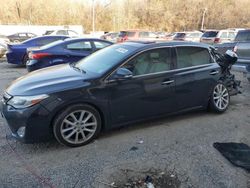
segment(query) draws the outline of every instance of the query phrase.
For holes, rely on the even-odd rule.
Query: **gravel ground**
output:
[[[78,148],[67,148],[60,145],[54,140],[48,143],[32,144],[24,144],[17,142],[9,136],[10,132],[8,128],[4,123],[2,118],[0,118],[0,187],[73,187],[77,188],[82,187],[86,188],[93,187],[109,187],[104,184],[115,182],[125,177],[121,172],[125,170],[130,171],[132,175],[138,172],[156,171],[171,172],[176,175],[181,183],[181,187],[195,187],[210,188],[214,187],[237,188],[243,188],[250,187],[250,174],[243,170],[232,165],[216,150],[212,146],[214,142],[242,142],[250,145],[250,84],[240,74],[236,76],[242,80],[243,94],[231,98],[231,105],[227,112],[221,115],[205,112],[195,112],[132,125],[122,128],[104,133],[94,142],[86,146]],[[10,66],[3,59],[0,63],[0,93],[2,93],[5,87],[13,80],[26,73],[24,68],[11,65]]]

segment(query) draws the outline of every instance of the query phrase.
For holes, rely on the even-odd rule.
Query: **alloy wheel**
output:
[[[94,114],[89,111],[85,110],[78,110],[73,112],[66,116],[63,120],[60,128],[60,132],[64,140],[70,143],[75,144],[79,144],[83,143],[92,138],[95,133],[97,129],[97,119]]]
[[[217,108],[221,110],[225,110],[228,106],[229,102],[229,94],[227,88],[222,84],[218,84],[215,88],[213,93],[213,97],[214,103]]]

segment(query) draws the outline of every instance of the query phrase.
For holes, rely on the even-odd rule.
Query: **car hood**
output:
[[[13,82],[11,84],[6,90],[7,93],[13,96],[28,96],[53,93],[65,90],[77,88],[82,87],[89,85],[88,80],[96,78],[96,75],[88,73],[83,73],[71,67],[67,64],[68,65],[59,65],[47,68],[32,72],[24,76],[19,78]]]

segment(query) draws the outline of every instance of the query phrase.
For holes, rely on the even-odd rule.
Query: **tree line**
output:
[[[50,25],[82,25],[86,31],[92,31],[92,17],[93,5],[95,12],[95,31],[117,31],[125,29],[146,29],[154,31],[170,31],[198,30],[201,28],[203,14],[204,16],[204,29],[211,29],[236,28],[246,28],[250,26],[250,11],[249,0],[110,0],[108,1],[100,0],[29,0],[1,0],[0,13],[0,24],[17,24]]]

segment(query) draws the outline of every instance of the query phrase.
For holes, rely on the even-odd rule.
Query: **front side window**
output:
[[[133,73],[133,77],[134,76],[149,74],[154,73],[167,71],[172,69],[173,68],[171,60],[171,53],[170,48],[162,48],[160,49],[156,49],[147,51],[142,53],[135,57],[123,66],[123,67],[128,69]]]
[[[66,48],[69,50],[79,50],[77,51],[81,50],[86,51],[90,51],[92,50],[91,43],[88,41],[79,41],[81,42],[76,42],[68,44]]]
[[[177,50],[177,68],[183,68],[195,66],[207,64],[211,63],[211,57],[207,49],[206,48],[194,47],[178,47]]]

